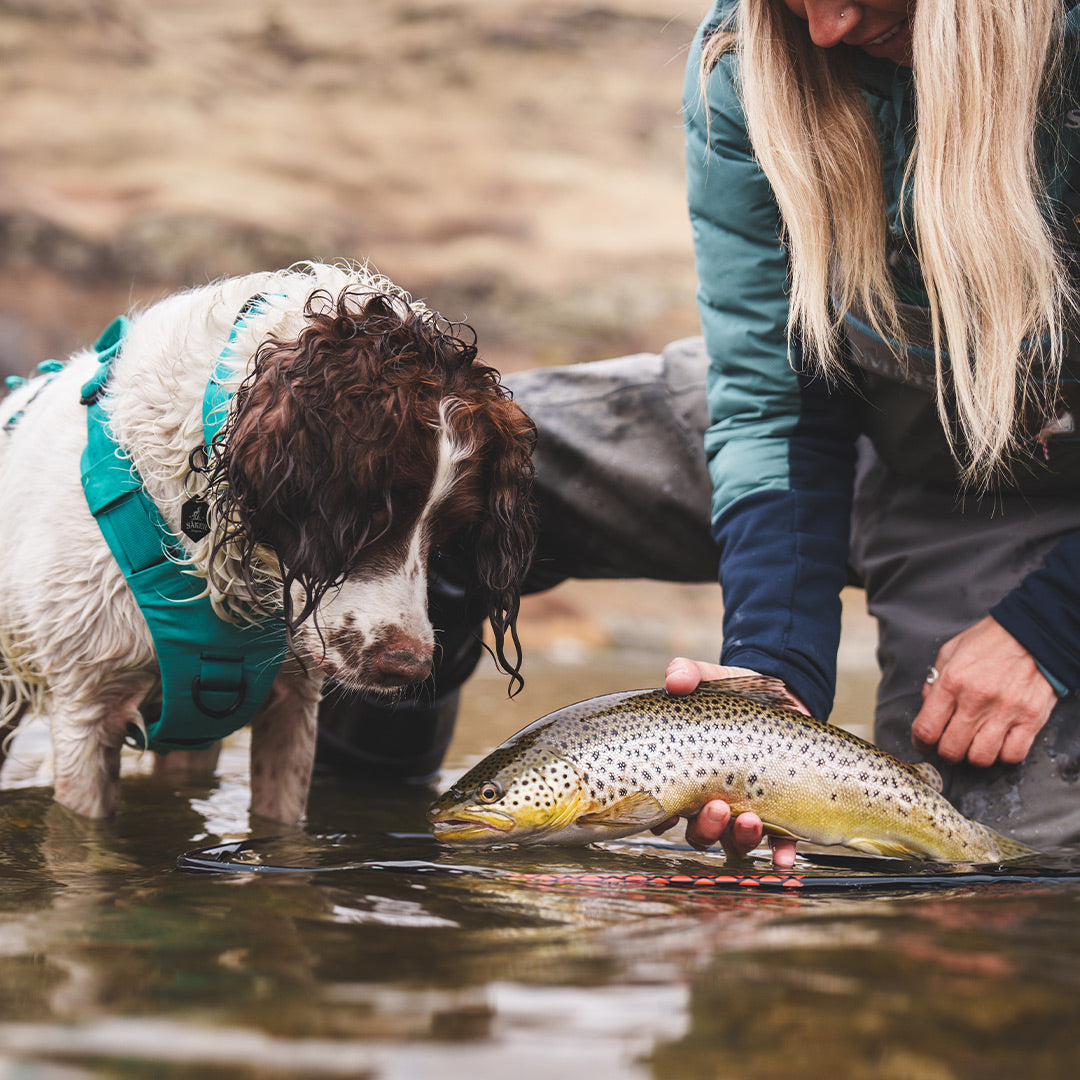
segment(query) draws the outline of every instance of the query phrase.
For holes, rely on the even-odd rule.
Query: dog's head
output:
[[[303,329],[290,341],[270,336],[256,351],[252,369],[237,392],[231,417],[214,444],[208,476],[214,510],[213,567],[225,551],[249,595],[284,619],[291,647],[348,687],[389,690],[422,681],[430,672],[434,641],[427,613],[427,564],[434,551],[449,541],[472,554],[474,588],[493,627],[497,660],[520,686],[521,651],[515,628],[519,590],[534,547],[535,527],[530,501],[534,428],[490,367],[480,364],[470,329],[455,326],[399,295],[353,286],[336,296],[318,290],[306,301]]]

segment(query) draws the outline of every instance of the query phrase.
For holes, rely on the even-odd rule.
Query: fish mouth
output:
[[[456,841],[487,840],[494,835],[507,833],[513,830],[515,823],[513,819],[507,815],[497,814],[486,815],[482,818],[459,814],[439,819],[433,815],[428,815],[434,837],[438,840],[448,839]]]

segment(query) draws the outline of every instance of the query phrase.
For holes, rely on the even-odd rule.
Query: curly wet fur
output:
[[[236,394],[234,412],[214,444],[206,475],[217,525],[211,544],[210,565],[217,554],[230,551],[249,595],[263,594],[264,548],[271,548],[281,560],[284,588],[269,599],[272,606],[281,601],[289,633],[315,613],[323,596],[363,559],[374,559],[397,542],[428,496],[438,450],[430,435],[448,422],[474,450],[483,472],[467,486],[462,479],[439,524],[436,544],[467,524],[475,527],[479,584],[488,597],[498,659],[517,678],[521,659],[519,647],[512,663],[505,654],[505,634],[516,616],[518,578],[531,553],[531,532],[513,519],[527,506],[531,464],[531,425],[520,411],[512,407],[494,369],[477,362],[476,343],[429,311],[401,304],[399,296],[350,285],[336,296],[318,289],[304,305],[308,324],[295,339],[281,340],[272,334],[257,350],[251,371]],[[303,603],[292,605],[292,586],[299,585]]]
[[[475,557],[478,596],[494,627],[498,660],[518,683],[521,657],[514,628],[519,584],[531,554],[535,530],[529,502],[533,426],[506,393],[492,369],[478,362],[470,331],[447,323],[385,279],[360,266],[307,264],[287,271],[235,279],[176,295],[136,315],[110,380],[105,404],[116,439],[129,453],[168,526],[179,535],[181,506],[194,495],[208,501],[211,533],[185,544],[185,570],[202,578],[217,613],[228,619],[284,618],[295,659],[286,663],[253,729],[253,809],[289,821],[302,816],[311,764],[319,687],[326,673],[353,687],[386,691],[424,679],[430,667],[434,635],[426,614],[426,564],[435,546],[452,537]],[[126,728],[157,690],[156,660],[147,627],[85,504],[78,473],[87,424],[78,389],[96,367],[93,352],[75,355],[63,371],[9,396],[6,416],[25,410],[0,443],[0,661],[0,727],[25,713],[48,713],[52,722],[57,799],[81,812],[100,817],[116,808],[118,749]],[[203,451],[202,393],[235,325],[226,383],[234,395],[226,424],[206,455]],[[256,294],[263,301],[237,325],[238,312]]]

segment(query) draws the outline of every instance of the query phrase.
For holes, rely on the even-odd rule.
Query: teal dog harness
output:
[[[129,323],[120,317],[109,326],[95,345],[100,367],[82,389],[82,403],[87,406],[88,442],[82,457],[82,483],[89,506],[146,619],[155,646],[162,683],[161,716],[147,723],[145,733],[135,725],[129,725],[129,741],[135,746],[159,751],[205,748],[248,723],[263,704],[287,651],[284,626],[267,620],[252,624],[227,622],[215,613],[202,581],[185,570],[186,553],[146,491],[130,457],[115,441],[102,403],[111,366],[120,351]],[[238,319],[207,390],[204,413],[211,416],[204,433],[208,447],[224,420],[229,399],[224,387],[224,363],[244,317],[252,309],[250,302]]]

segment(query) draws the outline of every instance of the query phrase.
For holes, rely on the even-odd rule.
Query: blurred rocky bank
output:
[[[505,367],[595,358],[653,347],[696,329],[692,257],[683,199],[680,100],[685,51],[705,4],[673,0],[616,0],[599,4],[560,0],[309,0],[297,5],[261,0],[0,0],[0,78],[5,106],[0,118],[0,365],[16,372],[89,341],[113,314],[163,294],[224,275],[277,267],[305,258],[366,260],[449,317],[472,323],[488,360]]]
[[[299,5],[269,0],[0,0],[0,143],[0,374],[29,372],[38,361],[89,344],[114,315],[171,292],[227,275],[283,266],[303,258],[366,260],[450,318],[475,327],[484,358],[504,370],[653,350],[697,329],[693,259],[684,201],[681,96],[686,50],[708,0],[307,0]],[[719,588],[602,582],[569,585],[527,602],[522,633],[532,658],[585,667],[615,655],[653,684],[673,651],[713,657],[719,644]],[[858,631],[858,665],[866,667],[869,636]],[[865,630],[861,602],[848,607]]]

